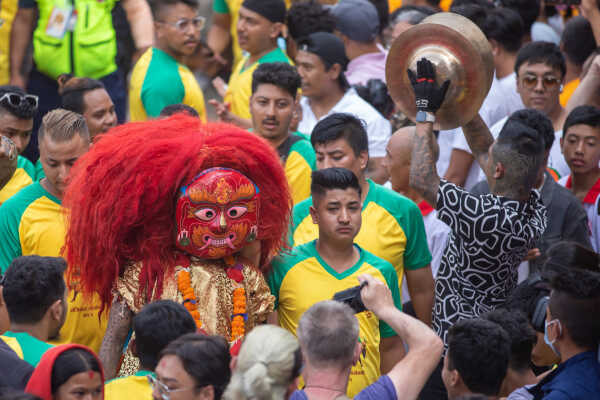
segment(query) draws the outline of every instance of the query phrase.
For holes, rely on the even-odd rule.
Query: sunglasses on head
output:
[[[25,103],[29,104],[33,108],[38,108],[38,96],[28,94],[22,95],[18,93],[8,92],[0,97],[0,103],[6,102],[10,105],[14,107],[18,107]]]
[[[545,90],[554,90],[560,86],[561,82],[558,78],[551,76],[547,76],[539,77],[535,75],[525,75],[522,79],[522,83],[524,87],[531,90],[536,87],[539,79],[541,79],[543,86]]]

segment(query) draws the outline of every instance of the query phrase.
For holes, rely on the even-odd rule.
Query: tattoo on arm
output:
[[[123,300],[115,300],[112,305],[110,312],[107,329],[99,351],[99,357],[104,367],[105,375],[106,380],[116,377],[117,371],[122,349],[132,324],[133,313]]]
[[[436,168],[433,148],[435,139],[432,130],[432,124],[428,123],[417,124],[414,144],[412,152],[410,175],[410,186],[414,189],[430,204],[435,208],[436,202],[436,198],[440,181]]]
[[[482,167],[487,163],[489,146],[490,147],[494,141],[493,137],[483,119],[478,114],[474,119],[462,127],[464,133],[471,150],[476,159]]]

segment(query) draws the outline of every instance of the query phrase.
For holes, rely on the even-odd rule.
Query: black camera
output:
[[[367,285],[366,281],[357,286],[335,293],[332,299],[339,302],[344,303],[348,305],[354,310],[355,314],[365,311],[367,310],[363,303],[360,293],[362,288]]]

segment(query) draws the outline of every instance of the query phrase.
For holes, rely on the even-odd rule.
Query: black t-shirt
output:
[[[14,351],[2,340],[0,340],[0,394],[12,391],[23,391],[34,369],[30,364],[20,359]]]

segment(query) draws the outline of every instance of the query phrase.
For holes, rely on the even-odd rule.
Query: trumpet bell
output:
[[[430,60],[436,67],[437,83],[441,85],[446,79],[451,82],[443,104],[436,114],[435,130],[449,130],[466,124],[477,114],[491,86],[494,72],[494,64],[491,46],[482,31],[470,20],[460,15],[452,13],[437,13],[425,19],[419,24],[402,33],[393,43],[386,60],[386,77],[389,93],[399,109],[414,122],[416,114],[415,96],[406,71],[410,69],[416,73],[416,62],[424,57]]]

